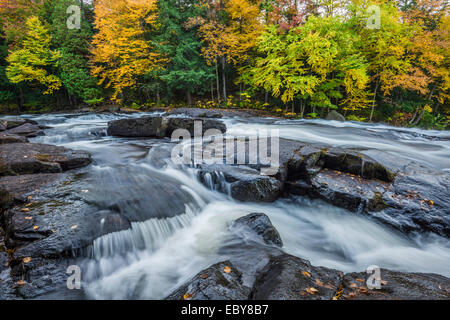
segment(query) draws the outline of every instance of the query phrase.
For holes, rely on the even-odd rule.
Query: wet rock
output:
[[[16,176],[6,176],[0,177],[0,189],[7,190],[13,199],[17,202],[26,202],[27,196],[39,189],[55,181],[59,176],[59,174],[49,173],[47,174],[28,174]]]
[[[309,179],[308,183],[302,180],[295,181],[286,183],[287,187],[287,191],[291,194],[304,195],[314,198],[319,198],[329,202],[335,205],[355,212],[372,211],[379,211],[388,207],[381,196],[389,188],[389,184],[378,180],[366,180],[358,176],[333,170],[324,169]]]
[[[281,194],[282,183],[276,179],[272,177],[260,175],[259,171],[245,166],[236,166],[215,165],[211,166],[206,166],[199,171],[199,178],[201,182],[212,189],[227,193],[237,200],[247,202],[274,202]]]
[[[35,121],[30,119],[16,119],[12,120],[7,120],[7,130],[9,130],[23,125],[26,124],[38,125],[39,124]]]
[[[19,143],[7,144],[0,145],[0,176],[9,175],[43,173],[56,173],[88,165],[91,161],[91,157],[87,152],[70,150],[63,147],[41,144]]]
[[[19,135],[24,136],[29,138],[38,136],[43,135],[44,135],[44,133],[38,125],[33,124],[29,123],[25,123],[25,124],[13,128],[6,131],[6,133],[15,135]]]
[[[344,122],[346,120],[344,116],[341,114],[334,110],[331,110],[326,117],[326,120],[334,120]]]
[[[202,135],[209,129],[216,129],[223,133],[226,131],[226,126],[221,122],[216,120],[197,118],[196,119],[190,118],[177,118],[155,117],[141,117],[143,118],[122,119],[109,122],[107,131],[108,135],[126,137],[155,137],[159,138],[166,137],[171,137],[172,133],[177,129],[183,129],[188,130],[192,137],[194,134],[194,125],[195,121],[201,122],[202,126]]]
[[[349,273],[344,276],[343,286],[343,290],[339,300],[446,300],[450,299],[450,279],[439,275],[431,274],[397,272],[384,269],[381,269],[381,279],[380,288],[368,289],[367,284],[368,273]]]
[[[272,224],[268,216],[263,213],[252,213],[234,221],[231,227],[231,230],[240,234],[242,234],[242,229],[249,229],[254,232],[257,237],[261,237],[264,243],[281,247],[283,246],[283,243],[279,233]]]
[[[286,254],[271,258],[269,262],[259,273],[251,292],[250,299],[259,300],[331,300],[336,293],[342,280],[343,273],[337,270],[321,267],[312,266],[308,261]]]
[[[7,130],[7,122],[4,120],[0,120],[0,132]]]
[[[25,137],[13,134],[9,134],[4,132],[0,132],[0,144],[15,143],[25,143],[29,142],[27,138]]]
[[[241,273],[233,265],[230,261],[222,261],[204,270],[195,276],[184,285],[182,286],[167,297],[166,300],[247,300],[251,289],[243,285]]]

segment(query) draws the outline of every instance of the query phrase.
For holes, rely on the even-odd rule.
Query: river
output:
[[[26,116],[52,128],[46,130],[46,134],[31,141],[58,145],[91,152],[93,160],[81,182],[72,187],[80,189],[90,201],[99,208],[114,208],[120,212],[125,210],[141,218],[130,229],[108,234],[97,239],[80,260],[84,272],[83,285],[86,297],[92,299],[161,299],[198,272],[212,264],[226,259],[226,255],[217,249],[230,240],[228,226],[235,219],[252,212],[266,212],[280,233],[284,243],[283,251],[308,260],[313,264],[335,268],[345,272],[364,271],[370,264],[394,270],[437,273],[450,277],[450,240],[436,236],[426,235],[406,236],[363,216],[330,205],[322,201],[296,197],[278,200],[273,203],[244,203],[233,200],[227,195],[207,188],[198,181],[195,169],[175,167],[160,151],[171,144],[169,140],[120,138],[105,136],[107,122],[116,119],[141,116],[149,114],[89,114],[58,114]],[[450,132],[395,128],[386,125],[316,120],[289,120],[231,117],[222,119],[228,127],[228,134],[234,136],[245,135],[252,129],[280,129],[280,137],[306,142],[351,148],[376,158],[381,154],[390,156],[393,162],[398,157],[450,172]],[[153,216],[142,220],[151,207]],[[180,209],[179,202],[182,206],[180,214],[173,214]]]

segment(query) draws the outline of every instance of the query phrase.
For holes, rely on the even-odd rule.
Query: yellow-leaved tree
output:
[[[156,0],[98,0],[94,2],[95,22],[95,27],[98,31],[93,40],[91,73],[99,79],[99,84],[103,84],[107,88],[113,88],[112,99],[118,102],[122,102],[125,88],[134,88],[138,77],[154,70],[162,68],[163,59],[155,50],[150,40],[146,39],[146,32],[155,27],[157,15],[156,10]]]

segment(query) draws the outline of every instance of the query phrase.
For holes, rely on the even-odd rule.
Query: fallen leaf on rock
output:
[[[316,279],[315,282],[318,286],[323,286],[323,284],[320,279]]]
[[[28,196],[27,199],[27,201],[31,201],[32,197],[33,196]]]
[[[305,291],[300,291],[300,293],[298,293],[302,296],[305,296],[309,294]]]
[[[225,266],[224,268],[224,272],[228,274],[231,272],[231,268],[229,266]]]
[[[73,229],[77,229],[79,227],[76,225],[74,225],[70,228]]]
[[[306,288],[305,291],[310,294],[313,295],[319,292],[316,288],[312,287],[308,288]]]
[[[21,211],[24,212],[28,212],[31,210],[28,208],[22,208]]]
[[[183,296],[184,301],[185,300],[189,300],[192,299],[192,298],[194,295],[195,294],[187,293]]]
[[[15,283],[20,286],[21,286],[25,284],[25,281],[24,280],[20,280]]]
[[[33,230],[38,230],[39,228],[39,226],[35,225],[33,228]]]
[[[28,263],[31,262],[31,257],[25,257],[23,260],[24,263]]]
[[[25,220],[31,220],[34,219],[30,216],[27,216],[26,215]]]
[[[203,279],[207,279],[208,278],[208,274],[204,273],[206,274],[202,274],[201,277]]]
[[[389,283],[387,281],[383,280],[381,280],[381,285],[386,285]]]
[[[351,283],[350,286],[350,288],[358,288],[359,287],[357,283]]]
[[[310,276],[311,278],[311,274],[309,272],[305,271],[302,272],[302,273],[304,276],[309,278]]]
[[[358,278],[355,280],[361,283],[365,282],[364,281],[363,279]]]

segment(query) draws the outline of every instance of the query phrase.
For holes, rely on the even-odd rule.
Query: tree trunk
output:
[[[157,91],[156,95],[157,99],[157,104],[159,107],[160,103],[160,99],[159,84],[157,87]]]
[[[304,106],[303,101],[301,98],[300,103],[300,117],[302,118],[304,117],[305,105]]]
[[[214,101],[214,89],[213,82],[211,79],[211,101]]]
[[[192,105],[192,99],[191,94],[189,90],[187,90],[187,102],[189,107],[193,106]]]
[[[374,110],[375,109],[376,97],[377,92],[380,80],[381,79],[378,79],[376,85],[374,93],[373,102],[370,116],[369,121],[370,122],[372,121]]]
[[[413,125],[417,125],[419,123],[423,116],[426,110],[425,111],[425,107],[417,118],[413,123]],[[436,86],[431,90],[430,95],[428,99],[428,101],[431,101],[432,97],[433,97],[434,91],[436,88]]]
[[[225,66],[225,58],[223,55],[221,59],[222,67],[222,74],[223,88],[223,92],[224,102],[227,103],[227,94],[226,83]]]
[[[19,90],[18,103],[18,110],[17,110],[19,114],[22,112],[24,103],[24,97],[22,87],[19,86]]]
[[[217,58],[215,63],[216,69],[216,82],[217,92],[218,104],[220,105],[221,102],[220,97],[220,91],[219,76],[218,67]]]

